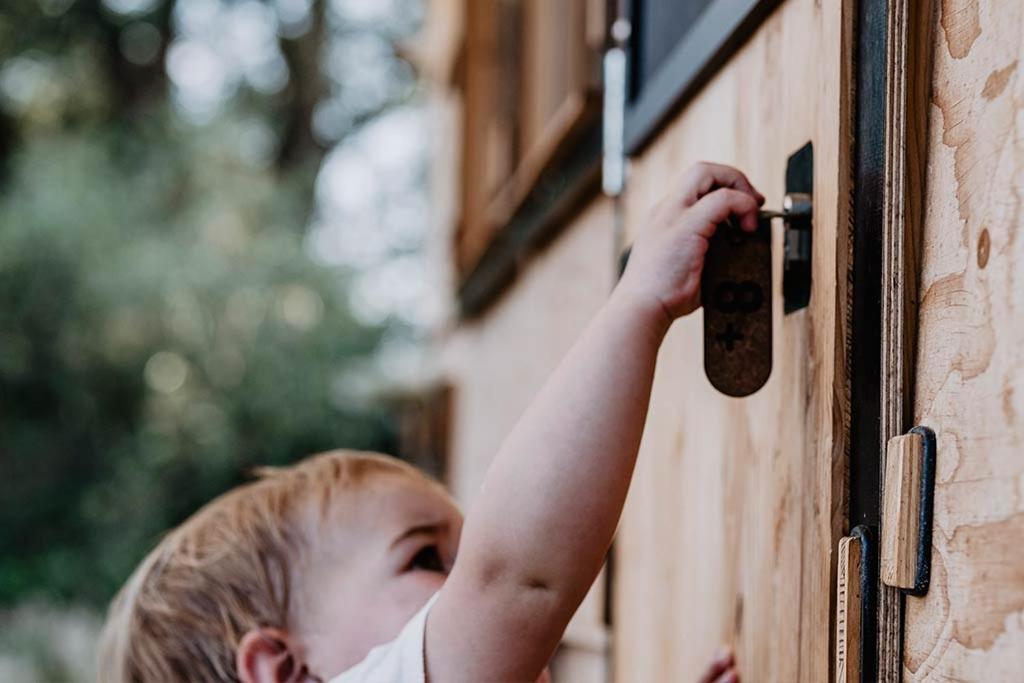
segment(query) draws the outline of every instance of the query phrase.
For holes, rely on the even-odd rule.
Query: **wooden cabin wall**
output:
[[[1024,189],[1024,3],[979,0],[935,3],[931,109],[928,118],[928,164],[919,287],[920,293],[913,421],[934,428],[938,438],[931,585],[926,597],[905,599],[904,681],[1010,681],[1024,677],[1024,247],[1021,199]]]
[[[830,678],[835,549],[844,529],[848,404],[844,361],[849,237],[849,82],[852,3],[787,0],[765,22],[758,31],[634,161],[625,196],[627,229],[632,235],[644,226],[652,204],[672,190],[680,174],[698,160],[716,160],[744,168],[774,209],[782,203],[786,159],[809,140],[814,142],[814,279],[810,308],[783,317],[781,302],[781,231],[775,227],[774,369],[768,383],[753,396],[739,400],[716,393],[705,377],[702,362],[702,321],[700,312],[675,323],[662,349],[638,467],[617,541],[614,567],[613,656],[616,681],[696,681],[720,644],[733,645],[745,680],[827,682]]]
[[[482,316],[462,322],[446,341],[444,366],[457,389],[453,407],[455,424],[449,483],[458,501],[470,503],[495,452],[536,393],[609,294],[614,281],[611,205],[602,198],[584,211],[562,236],[528,263],[513,286]]]
[[[606,199],[597,199],[552,243],[527,263],[512,287],[483,316],[462,323],[449,335],[444,348],[445,376],[453,388],[448,482],[459,503],[470,511],[486,470],[504,439],[553,370],[606,299],[615,277],[611,204]],[[577,681],[589,683],[606,680],[607,633],[604,624],[604,579],[599,578],[568,630],[552,666],[558,682]]]

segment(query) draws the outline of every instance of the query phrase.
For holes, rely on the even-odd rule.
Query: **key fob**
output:
[[[735,397],[743,397],[754,393],[767,382],[772,370],[772,340],[773,330],[771,233],[770,220],[762,216],[754,233],[743,232],[734,220],[720,224],[710,242],[702,274],[701,289],[704,330],[704,364],[706,375],[713,386],[724,394]]]

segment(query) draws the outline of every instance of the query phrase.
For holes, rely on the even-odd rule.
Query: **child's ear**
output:
[[[265,628],[249,630],[243,637],[239,644],[236,655],[236,667],[238,676],[242,683],[300,683],[308,678],[308,672],[298,656],[291,640],[285,632],[276,629]]]

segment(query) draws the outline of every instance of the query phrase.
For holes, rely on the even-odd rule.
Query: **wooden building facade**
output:
[[[638,469],[609,565],[571,626],[552,666],[559,680],[686,681],[696,677],[720,643],[732,644],[747,681],[1020,681],[1024,671],[1024,240],[1019,239],[1024,178],[1024,79],[1017,77],[1024,40],[1024,4],[1011,0],[431,0],[419,58],[432,88],[438,153],[435,171],[440,250],[449,255],[457,313],[442,335],[448,446],[446,478],[460,501],[470,508],[489,460],[541,384],[612,289],[630,240],[682,171],[701,159],[731,163],[745,170],[775,209],[793,189],[792,159],[801,151],[812,201],[809,301],[789,300],[786,224],[773,225],[772,373],[760,391],[740,399],[721,394],[705,377],[702,313],[677,321],[663,347]],[[935,433],[934,483],[919,502],[899,499],[888,442],[920,424]],[[931,577],[926,591],[893,587],[879,569],[893,551],[895,509],[927,508],[928,526],[910,526]]]

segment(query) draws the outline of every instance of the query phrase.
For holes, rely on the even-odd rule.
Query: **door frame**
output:
[[[850,310],[851,339],[857,343],[848,343],[850,405],[846,532],[865,524],[872,532],[868,537],[877,539],[880,526],[882,465],[881,401],[882,369],[882,317],[879,306],[883,289],[883,219],[886,213],[886,154],[888,0],[859,0],[856,19],[855,94],[852,162],[853,184],[851,237],[852,252]],[[861,626],[861,681],[877,680],[877,604],[868,604]],[[866,553],[873,565],[868,572],[878,584],[878,552]]]
[[[886,445],[891,438],[903,434],[912,427],[915,359],[917,334],[919,258],[923,229],[924,195],[928,142],[928,112],[931,102],[931,89],[934,0],[887,0],[884,197],[885,213],[882,220],[882,317],[880,403],[880,433],[878,452],[880,472],[885,472]],[[884,683],[899,683],[902,675],[903,634],[903,598],[898,590],[879,583],[877,630],[878,656],[878,680]],[[884,480],[880,473],[878,487],[882,492]]]

